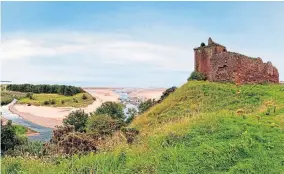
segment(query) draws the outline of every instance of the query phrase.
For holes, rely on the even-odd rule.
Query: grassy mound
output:
[[[143,114],[136,118],[130,126],[138,129],[140,133],[132,145],[128,145],[120,135],[113,136],[110,142],[115,147],[108,151],[79,157],[75,155],[71,158],[63,159],[58,158],[50,159],[32,159],[5,157],[2,161],[2,173],[21,171],[25,173],[145,173],[265,173],[284,173],[284,86],[278,85],[246,85],[238,87],[232,84],[226,84],[203,82],[189,82],[178,89],[161,103],[156,105]]]
[[[1,90],[1,105],[5,105],[10,103],[12,102],[14,98],[19,99],[24,98],[26,95],[26,93],[11,91],[9,91]]]
[[[18,101],[19,104],[29,104],[37,106],[44,106],[65,107],[85,107],[93,103],[94,100],[92,96],[88,93],[80,93],[73,96],[67,96],[56,94],[34,94],[32,95],[32,99],[27,97],[23,98]],[[85,97],[82,96],[84,95]]]

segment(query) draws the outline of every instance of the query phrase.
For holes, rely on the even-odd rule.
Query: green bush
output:
[[[87,132],[95,136],[99,137],[111,135],[122,126],[125,124],[120,120],[114,119],[110,116],[106,115],[98,115],[94,114],[93,116],[92,114],[88,121],[87,126]]]
[[[139,114],[142,114],[143,113],[156,104],[156,103],[155,99],[149,99],[145,101],[140,103],[138,106]]]
[[[84,100],[88,99],[88,98],[84,93],[82,96],[83,101]]]
[[[170,88],[169,88],[165,91],[163,93],[159,100],[158,99],[157,103],[160,103],[166,98],[170,95],[170,93],[174,92],[174,91],[178,88],[174,86]]]
[[[136,117],[138,113],[136,109],[134,108],[128,108],[127,115],[128,113],[128,116],[126,120],[125,121],[126,124],[130,124],[135,117],[135,115]]]
[[[44,104],[45,105],[49,105],[50,104],[49,101],[44,101],[43,105]]]
[[[28,92],[26,95],[26,97],[32,100],[33,98],[33,93],[32,92]]]
[[[51,99],[49,103],[53,105],[57,103],[56,102],[55,99],[52,99],[52,101]]]
[[[114,119],[124,120],[125,118],[125,117],[123,110],[123,106],[124,107],[121,103],[111,102],[106,102],[101,105],[101,106],[96,109],[95,114],[98,115],[108,115],[112,117]]]
[[[206,45],[203,41],[200,46],[203,47],[207,46]]]
[[[63,125],[66,126],[70,125],[74,126],[75,130],[75,131],[84,132],[86,127],[86,125],[88,118],[88,114],[83,111],[85,110],[80,110],[82,109],[78,110],[77,110],[70,113],[63,121]]]
[[[44,143],[40,141],[25,141],[25,143],[21,145],[15,146],[16,147],[12,150],[7,151],[7,153],[5,154],[12,156],[34,156],[41,157],[47,154],[46,150],[44,146]]]
[[[187,80],[189,81],[192,80],[196,80],[201,81],[206,80],[206,76],[202,73],[201,72],[193,71],[190,76]]]
[[[15,146],[23,144],[26,139],[24,137],[22,138],[16,134],[16,127],[13,125],[11,120],[9,120],[6,125],[2,125],[2,121],[1,124],[1,151],[4,152],[10,149],[14,149]]]

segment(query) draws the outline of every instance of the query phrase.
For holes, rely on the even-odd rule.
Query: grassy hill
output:
[[[128,145],[122,135],[118,133],[111,138],[104,146],[98,154],[91,154],[83,156],[75,156],[65,159],[52,157],[52,158],[39,159],[16,157],[5,157],[2,161],[2,173],[8,173],[16,170],[25,173],[207,173],[270,173],[284,173],[284,85],[250,85],[236,86],[232,84],[227,84],[203,82],[189,82],[178,89],[161,103],[156,105],[143,114],[137,117],[130,126],[138,129],[140,133],[132,145]]]
[[[33,95],[32,99],[28,98],[29,97],[22,98],[17,102],[20,104],[29,104],[37,106],[46,106],[65,107],[85,107],[93,103],[94,99],[90,94],[85,92],[86,93],[82,93],[76,94],[73,96],[66,96],[58,94],[33,94]],[[86,97],[84,98],[83,99],[83,94]]]

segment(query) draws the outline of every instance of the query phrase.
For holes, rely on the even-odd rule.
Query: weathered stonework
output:
[[[224,82],[234,82],[238,84],[251,83],[262,83],[266,82],[275,83],[279,83],[279,74],[277,69],[273,66],[271,62],[263,63],[262,58],[253,58],[245,56],[240,54],[227,51],[226,47],[221,45],[214,42],[209,38],[207,46],[199,47],[194,49],[195,55],[195,71],[204,73],[209,81]]]

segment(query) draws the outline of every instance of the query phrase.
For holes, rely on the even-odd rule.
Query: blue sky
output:
[[[229,51],[238,52],[253,57],[261,57],[265,62],[270,61],[278,68],[281,80],[284,80],[284,38],[283,34],[284,28],[284,2],[278,2],[2,2],[2,39],[3,53],[1,57],[2,69],[2,80],[10,80],[16,83],[59,83],[83,86],[110,86],[133,87],[166,87],[183,85],[193,69],[193,48],[197,46],[202,42],[206,42],[209,36],[215,41],[226,46]]]

